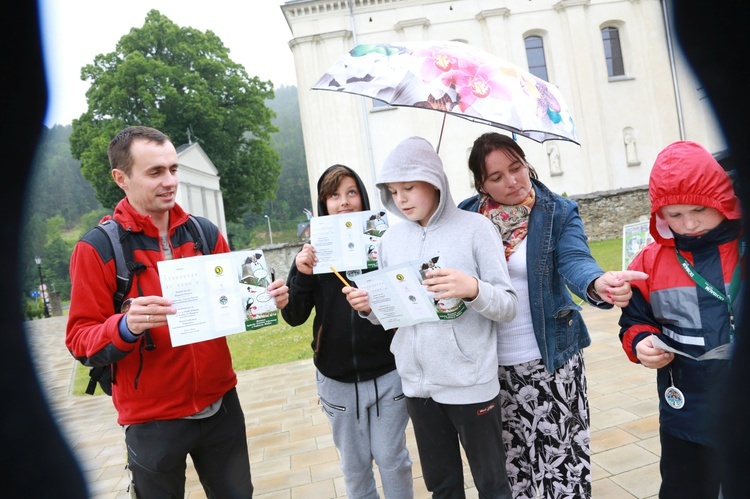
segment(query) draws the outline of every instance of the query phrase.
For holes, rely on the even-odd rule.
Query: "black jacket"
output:
[[[325,376],[343,382],[354,382],[372,380],[397,368],[389,346],[396,330],[384,330],[381,326],[371,324],[368,320],[360,318],[357,312],[352,309],[341,290],[342,284],[335,275],[330,273],[311,275],[300,273],[293,262],[288,275],[289,303],[282,311],[282,318],[292,326],[303,324],[309,317],[314,307],[313,337],[311,343],[314,353],[314,365]],[[362,182],[357,173],[349,169],[359,188],[363,211],[369,210],[369,199]],[[325,200],[318,199],[318,215],[323,216],[328,215]],[[326,176],[327,170],[319,178]]]

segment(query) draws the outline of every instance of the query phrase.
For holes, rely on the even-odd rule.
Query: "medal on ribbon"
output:
[[[674,385],[671,368],[670,371],[670,375],[671,385],[665,390],[664,394],[665,400],[669,406],[673,408],[678,410],[684,407],[685,403],[685,398],[683,393],[678,389]]]

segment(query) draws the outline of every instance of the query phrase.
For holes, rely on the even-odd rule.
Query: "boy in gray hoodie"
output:
[[[430,143],[421,137],[411,137],[400,143],[388,156],[378,176],[377,185],[385,209],[406,221],[391,226],[379,242],[378,253],[381,268],[425,257],[425,261],[439,255],[439,267],[427,271],[423,283],[436,300],[457,299],[463,302],[451,320],[440,320],[398,329],[391,343],[416,438],[425,483],[434,498],[465,498],[461,454],[462,444],[480,498],[512,498],[506,475],[497,373],[496,332],[492,321],[509,321],[515,316],[517,301],[504,260],[502,241],[492,223],[483,216],[458,209],[451,195],[441,160]],[[371,311],[366,291],[346,286],[345,291],[350,305],[374,323],[380,323]]]

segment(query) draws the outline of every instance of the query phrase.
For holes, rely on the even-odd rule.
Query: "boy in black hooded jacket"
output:
[[[351,498],[379,498],[373,472],[372,459],[378,465],[385,498],[413,498],[412,464],[406,445],[405,430],[408,418],[401,382],[390,347],[394,332],[372,324],[352,309],[343,293],[341,281],[332,273],[313,275],[313,267],[317,262],[314,246],[306,243],[296,257],[288,275],[289,303],[282,311],[283,319],[292,326],[303,324],[315,307],[312,344],[320,402],[331,424],[334,442],[340,454],[347,494]],[[318,182],[318,216],[370,210],[369,200],[359,175],[344,165],[333,165],[322,174]],[[348,278],[358,274],[363,271],[347,271]]]

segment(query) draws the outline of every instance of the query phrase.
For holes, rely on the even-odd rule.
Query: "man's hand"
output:
[[[129,306],[126,311],[126,323],[127,327],[133,335],[138,336],[148,329],[167,325],[167,315],[176,314],[177,310],[176,307],[172,306],[172,301],[166,298],[158,296],[143,296],[129,300]]]

